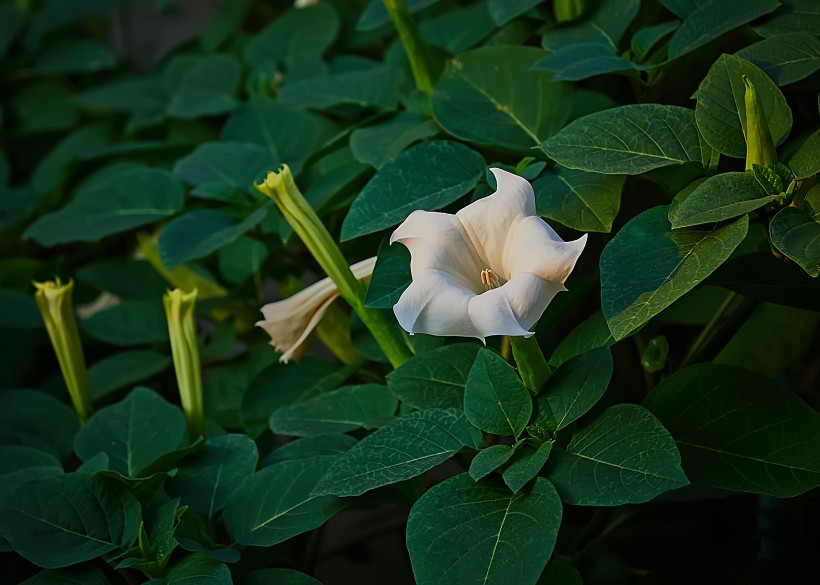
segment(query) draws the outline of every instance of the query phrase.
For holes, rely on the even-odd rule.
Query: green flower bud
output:
[[[746,170],[752,170],[754,164],[773,169],[778,160],[777,155],[762,103],[749,77],[743,76],[743,80],[745,87],[745,105],[746,123],[745,127],[747,147],[746,164]]]
[[[178,289],[166,293],[163,297],[169,331],[173,359],[181,402],[187,419],[189,434],[193,438],[204,434],[205,428],[204,409],[201,378],[200,361],[197,343],[195,323],[195,309],[197,290],[187,293]]]

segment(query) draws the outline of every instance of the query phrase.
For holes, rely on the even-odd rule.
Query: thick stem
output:
[[[552,374],[552,370],[547,363],[534,335],[528,338],[516,336],[510,338],[512,353],[516,363],[523,382],[528,389],[536,394],[544,385]]]
[[[397,30],[408,58],[417,88],[425,94],[432,94],[437,76],[435,63],[430,48],[422,36],[415,22],[406,7],[404,0],[383,0],[384,5],[388,12]]]

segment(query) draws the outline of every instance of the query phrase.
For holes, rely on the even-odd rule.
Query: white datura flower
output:
[[[393,233],[390,242],[400,242],[410,250],[412,282],[393,308],[400,325],[408,332],[445,336],[475,337],[483,341],[489,335],[532,336],[530,329],[538,320],[557,293],[566,290],[564,284],[586,244],[587,235],[570,242],[564,242],[547,223],[536,215],[534,191],[527,180],[498,168],[492,168],[497,184],[496,192],[465,207],[454,215],[436,212],[414,211]]]
[[[280,362],[286,363],[292,359],[297,359],[305,352],[310,334],[319,323],[332,303],[339,295],[338,289],[329,277],[321,280],[290,297],[283,300],[264,305],[261,309],[264,319],[255,324],[263,328],[271,338],[270,344],[282,353]],[[350,266],[352,272],[357,280],[366,280],[371,276],[377,259],[373,257]]]

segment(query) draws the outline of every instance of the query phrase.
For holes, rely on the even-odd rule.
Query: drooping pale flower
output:
[[[410,333],[424,333],[433,335],[475,337],[484,341],[489,335],[532,336],[530,328],[536,323],[557,293],[566,290],[564,284],[585,246],[587,236],[565,243],[548,224],[536,215],[534,191],[528,181],[504,170],[492,168],[497,184],[496,192],[465,207],[454,215],[436,212],[415,211],[392,233],[391,242],[401,242],[410,250],[412,282],[393,308],[400,325]]]
[[[263,328],[271,338],[271,344],[282,353],[279,361],[286,363],[292,359],[297,359],[306,351],[309,335],[322,319],[330,306],[339,295],[338,289],[332,280],[328,277],[283,300],[264,305],[261,309],[264,319],[255,324]],[[350,266],[350,270],[358,281],[370,278],[377,258],[373,257]]]

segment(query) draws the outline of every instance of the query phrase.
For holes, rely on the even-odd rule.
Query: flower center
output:
[[[481,271],[481,281],[487,291],[497,288],[501,285],[498,277],[492,269],[487,268]]]

